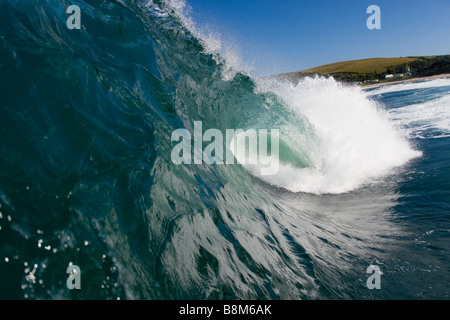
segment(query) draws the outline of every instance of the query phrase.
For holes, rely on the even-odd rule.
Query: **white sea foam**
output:
[[[438,98],[434,100],[423,103],[410,105],[389,110],[393,121],[407,132],[411,138],[418,138],[422,139],[435,138],[450,137],[450,94]]]
[[[450,136],[450,96],[448,93],[442,97],[442,94],[437,95],[435,99],[426,102],[390,109],[389,112],[394,123],[408,133],[410,138],[418,138],[422,139],[446,137]],[[449,87],[450,92],[450,79],[436,79],[434,80],[421,81],[385,86],[381,86],[373,90],[366,91],[367,96],[412,90],[431,89],[436,88]]]
[[[398,84],[384,85],[377,87],[375,89],[367,91],[367,95],[375,95],[393,92],[422,89],[440,87],[450,86],[450,78],[440,79],[429,80],[414,82],[402,83]]]
[[[306,118],[313,127],[315,132],[315,146],[308,151],[311,162],[310,166],[303,168],[298,168],[287,164],[281,165],[278,175],[260,177],[272,184],[283,187],[294,192],[303,192],[320,194],[349,192],[372,180],[390,173],[393,169],[403,165],[412,159],[421,155],[419,151],[414,150],[410,145],[404,133],[396,127],[394,123],[389,120],[389,115],[373,101],[367,98],[366,94],[358,87],[350,87],[340,84],[333,79],[317,78],[306,78],[295,85],[285,82],[271,81],[261,82],[259,86],[261,90],[269,90],[279,95],[293,112]]]

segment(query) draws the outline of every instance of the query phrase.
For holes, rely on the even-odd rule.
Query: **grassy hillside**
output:
[[[412,57],[390,58],[378,58],[357,60],[334,63],[321,66],[314,68],[296,72],[284,74],[279,76],[292,79],[300,78],[307,75],[316,74],[328,76],[332,76],[336,79],[341,81],[360,82],[375,80],[385,80],[387,74],[391,74],[404,73],[407,67],[411,68],[412,76],[428,76],[446,73],[450,73],[450,55],[442,56]]]
[[[417,60],[417,58],[376,58],[372,59],[367,59],[350,61],[334,63],[310,69],[302,71],[308,73],[327,74],[342,73],[386,73],[387,69],[390,67],[409,63],[413,61]]]

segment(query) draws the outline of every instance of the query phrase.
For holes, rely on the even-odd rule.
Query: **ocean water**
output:
[[[322,78],[307,78],[295,84],[278,80],[254,78],[238,67],[233,55],[221,54],[215,38],[205,37],[183,13],[183,1],[73,1],[82,11],[82,30],[67,30],[66,1],[0,1],[0,98],[0,299],[446,299],[450,298],[450,78],[363,89]],[[205,129],[280,129],[280,172],[271,176],[258,176],[242,165],[175,165],[171,160],[172,132],[183,127],[192,132],[195,121],[201,121]],[[81,268],[81,290],[66,289],[66,270],[71,262]],[[369,265],[377,265],[382,272],[380,290],[369,290],[366,285]]]

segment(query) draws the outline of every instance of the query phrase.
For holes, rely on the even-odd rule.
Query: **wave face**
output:
[[[441,100],[420,101],[386,110],[385,105],[398,103],[387,91],[368,92],[338,84],[332,79],[308,78],[298,84],[269,80],[256,80],[236,67],[234,56],[218,54],[218,44],[204,37],[183,13],[184,1],[77,1],[82,13],[82,30],[67,30],[64,1],[0,1],[1,66],[0,169],[0,273],[9,275],[0,288],[0,297],[28,299],[301,299],[442,297],[447,289],[444,270],[448,270],[448,234],[441,211],[446,212],[445,200],[434,204],[439,210],[419,228],[411,220],[396,222],[417,207],[413,185],[416,173],[429,167],[416,168],[415,164],[425,161],[410,139],[434,126],[434,137],[448,135],[437,122],[438,112],[427,118],[428,124],[412,115],[430,105],[443,105]],[[195,121],[201,121],[205,129],[280,129],[280,172],[275,176],[257,177],[241,165],[176,165],[171,162],[172,132],[183,127],[193,133]],[[380,291],[369,291],[364,285],[367,267],[372,263],[380,264],[392,286]],[[81,267],[83,289],[74,293],[66,289],[65,272],[70,262]],[[429,255],[423,239],[442,251],[441,255]],[[437,199],[448,199],[444,179]],[[433,293],[417,290],[430,283],[435,284]],[[432,270],[422,277],[421,269]]]

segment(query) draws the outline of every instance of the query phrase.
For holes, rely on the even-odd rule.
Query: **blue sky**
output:
[[[246,64],[254,65],[254,73],[258,75],[267,75],[301,70],[329,63],[347,60],[378,57],[396,57],[405,56],[450,54],[450,0],[430,0],[426,1],[408,0],[287,0],[186,0],[192,9],[191,16],[199,27],[217,32],[224,37],[224,42],[237,48]],[[373,4],[378,5],[381,9],[381,30],[369,30],[366,26],[366,22],[370,15],[366,13],[368,6]]]

